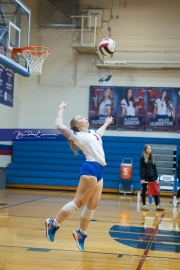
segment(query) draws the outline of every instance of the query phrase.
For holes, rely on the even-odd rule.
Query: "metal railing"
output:
[[[175,38],[155,37],[121,37],[123,38],[118,37],[114,37],[116,44],[116,51],[112,59],[105,58],[103,63],[116,63],[117,61],[120,63],[159,63],[180,64],[180,37]]]
[[[171,67],[180,67],[180,37],[114,37],[110,37],[115,41],[116,45],[116,52],[110,57],[103,56],[98,50],[98,46],[101,40],[106,37],[101,27],[97,17],[85,16],[72,16],[73,23],[72,34],[72,46],[75,47],[90,47],[94,48],[98,55],[101,61],[100,64],[105,66],[132,65],[139,65],[146,64],[147,66],[152,64],[166,66]]]
[[[101,27],[100,28],[100,23],[97,17],[87,16],[71,16],[72,20],[73,27],[72,30],[72,44],[75,44],[79,42],[79,45],[83,47],[84,46],[91,46],[95,48],[98,48],[98,45],[101,40],[105,37],[105,35]]]

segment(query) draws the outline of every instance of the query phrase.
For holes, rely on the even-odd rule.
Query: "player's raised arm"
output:
[[[63,124],[63,120],[64,110],[65,109],[67,105],[70,105],[67,103],[64,102],[66,101],[62,101],[60,105],[59,106],[58,114],[56,119],[55,124],[56,129],[60,131],[62,135],[63,134],[66,138],[69,138],[71,134],[71,129],[70,129]]]
[[[107,116],[106,121],[103,126],[102,126],[96,131],[100,137],[102,137],[107,127],[112,123],[113,117],[111,116],[109,117],[108,118]]]

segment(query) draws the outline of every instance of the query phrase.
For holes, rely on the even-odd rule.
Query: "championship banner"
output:
[[[104,124],[107,117],[109,116],[113,116],[113,120],[111,125],[107,128],[115,131],[116,127],[117,108],[118,104],[118,87],[108,86],[90,86],[89,107],[89,120],[90,128],[94,128],[97,129]]]

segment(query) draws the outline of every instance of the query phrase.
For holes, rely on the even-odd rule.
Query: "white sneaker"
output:
[[[179,201],[178,199],[177,201],[176,197],[173,201],[173,206],[176,207]]]
[[[143,211],[149,211],[149,209],[145,206],[147,205],[143,205],[142,208]]]

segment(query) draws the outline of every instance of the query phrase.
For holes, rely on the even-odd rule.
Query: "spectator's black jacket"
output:
[[[154,180],[157,180],[158,179],[158,175],[157,170],[155,163],[153,164],[152,160],[150,159],[152,158],[148,158],[148,162],[146,163],[145,164],[145,160],[143,156],[141,156],[140,161],[140,174],[141,180],[144,180],[148,178],[154,178]]]

